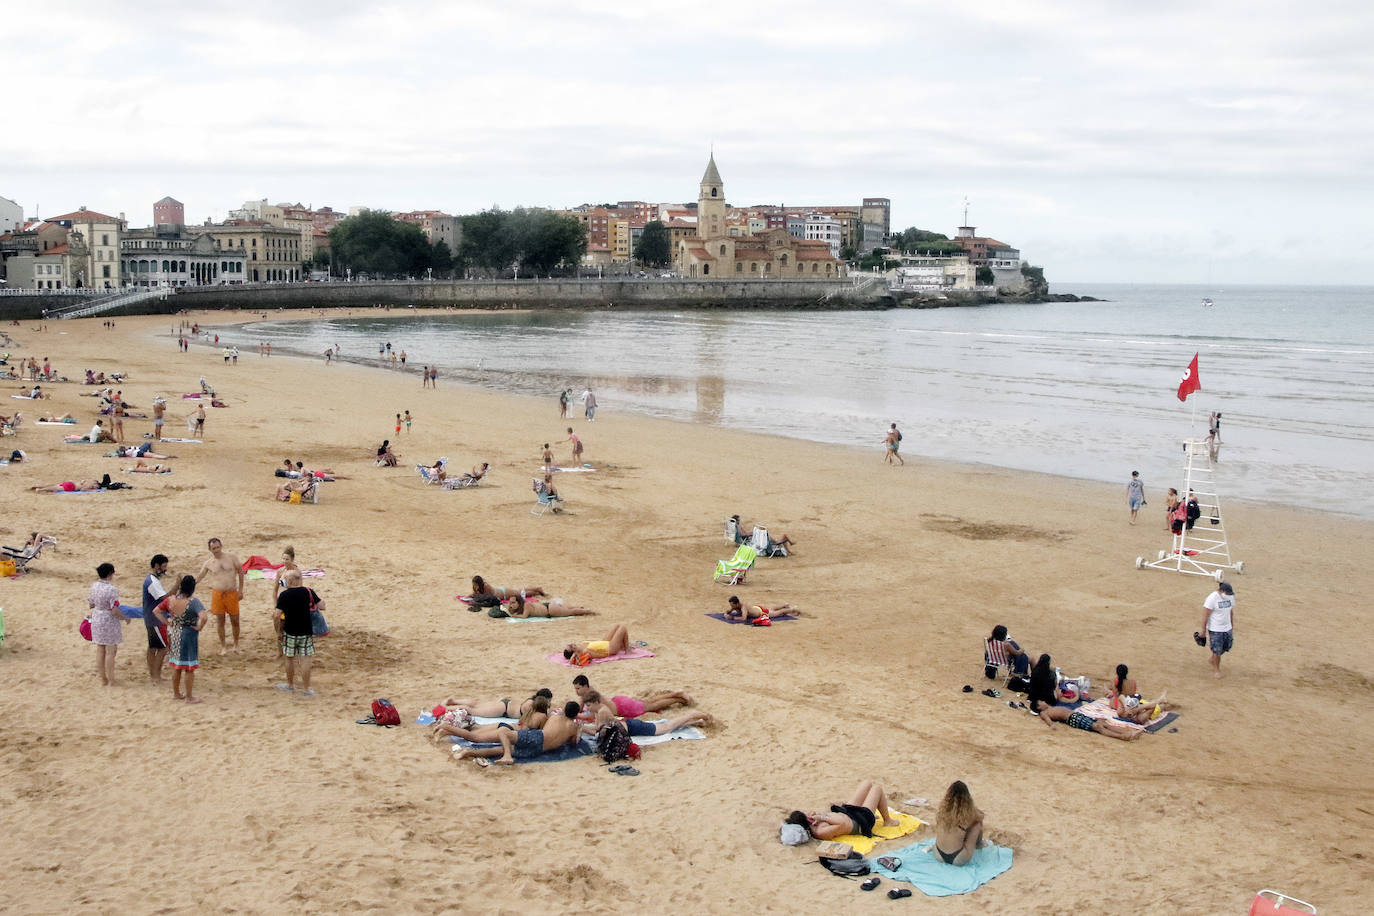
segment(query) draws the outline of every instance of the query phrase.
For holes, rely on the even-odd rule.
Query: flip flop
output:
[[[899,889],[895,888],[888,891],[888,897],[891,899],[900,899],[910,897],[912,896],[912,891],[905,888]]]
[[[974,688],[970,685],[964,685],[962,689],[963,693],[972,693]]]
[[[620,775],[627,776],[635,776],[640,775],[640,771],[628,764],[622,764],[610,769],[610,772]]]
[[[878,876],[873,876],[864,881],[860,886],[863,891],[872,891],[876,889],[882,881]]]

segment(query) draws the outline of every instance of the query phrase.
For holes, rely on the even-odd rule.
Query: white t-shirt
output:
[[[1234,596],[1213,591],[1204,602],[1204,607],[1210,611],[1207,627],[1210,632],[1230,632],[1232,628],[1232,612],[1235,602]]]

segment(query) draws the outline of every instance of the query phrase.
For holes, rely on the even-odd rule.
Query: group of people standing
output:
[[[103,686],[117,686],[116,660],[126,622],[142,617],[147,640],[147,666],[150,683],[162,684],[164,668],[172,669],[172,697],[193,705],[201,702],[193,693],[196,672],[200,664],[199,635],[214,616],[222,657],[238,647],[241,638],[240,607],[246,575],[236,556],[226,553],[219,537],[208,540],[209,556],[203,561],[197,575],[181,575],[170,593],[163,583],[170,561],[162,552],[152,556],[141,590],[141,611],[120,603],[114,565],[105,561],[96,568],[97,579],[88,593],[90,640],[95,644],[97,672]],[[313,612],[324,611],[324,601],[311,589],[305,587],[291,547],[287,549],[274,593],[274,627],[279,643],[279,656],[285,659],[287,680],[278,689],[294,691],[298,674],[304,696],[315,695],[310,686],[310,662],[315,652]],[[210,588],[210,604],[207,608],[196,593],[202,583]],[[226,618],[232,638],[226,632]]]

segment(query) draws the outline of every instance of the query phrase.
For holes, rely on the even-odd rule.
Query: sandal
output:
[[[910,897],[912,896],[912,892],[910,889],[904,888],[899,889],[895,888],[888,891],[888,897],[891,899],[900,899]]]
[[[876,889],[882,881],[878,876],[873,876],[861,883],[861,889],[865,891],[872,891]]]

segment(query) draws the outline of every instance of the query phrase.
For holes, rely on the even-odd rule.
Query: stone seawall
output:
[[[181,288],[167,303],[172,309],[366,307],[381,304],[422,307],[643,309],[688,307],[723,308],[747,306],[779,308],[844,309],[874,307],[871,294],[859,292],[850,282],[760,281],[570,280],[504,280],[500,281],[445,281],[284,284]]]

